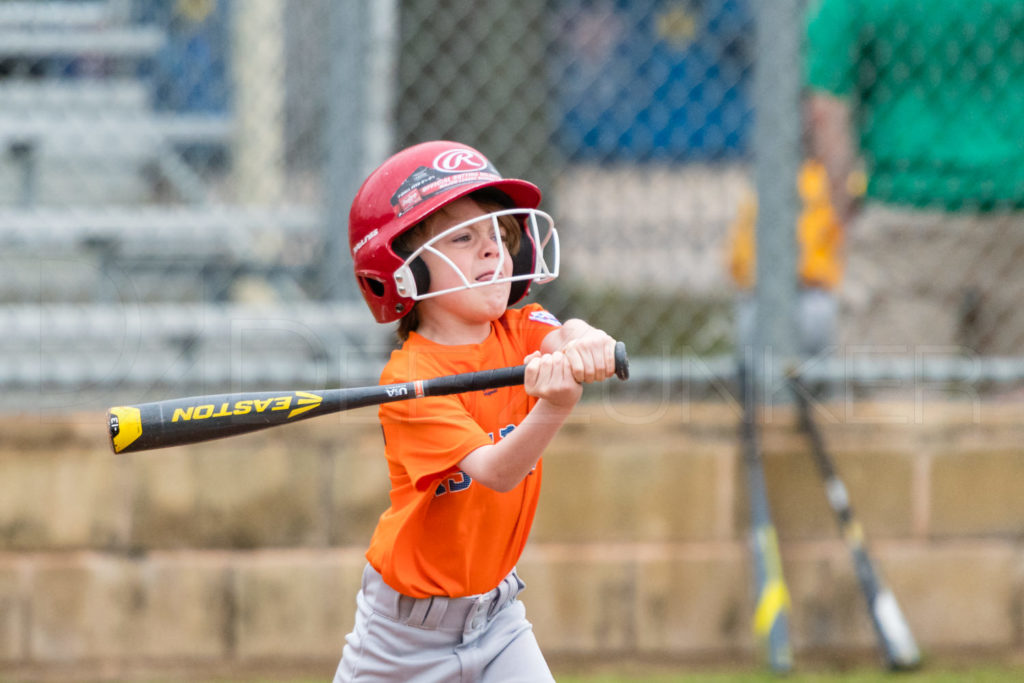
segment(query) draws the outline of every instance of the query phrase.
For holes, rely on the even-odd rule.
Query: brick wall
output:
[[[387,505],[387,482],[374,410],[368,409],[189,448],[113,456],[105,441],[102,415],[5,418],[0,425],[0,671],[120,671],[176,667],[306,667],[329,677],[351,623],[363,552],[377,516]],[[745,482],[738,450],[735,406],[720,404],[615,404],[596,400],[581,406],[545,457],[545,485],[534,533],[519,569],[529,585],[523,597],[543,648],[550,657],[631,657],[702,661],[754,659]],[[1024,645],[1024,424],[1018,406],[938,403],[829,405],[818,416],[875,554],[927,656],[973,650],[1008,653]],[[851,657],[871,653],[873,638],[854,574],[808,453],[787,408],[775,408],[763,417],[766,474],[790,590],[797,657]]]

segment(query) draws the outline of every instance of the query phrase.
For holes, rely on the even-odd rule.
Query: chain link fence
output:
[[[1024,98],[1021,3],[949,3],[933,22],[913,26],[880,12],[844,13],[825,0],[824,17],[807,34],[802,16],[759,44],[755,11],[770,12],[749,0],[85,0],[0,3],[0,383],[9,388],[3,407],[24,408],[26,399],[51,409],[125,403],[173,393],[373,382],[390,343],[390,329],[376,327],[349,280],[345,230],[348,202],[362,176],[400,146],[435,138],[457,139],[485,151],[506,176],[527,177],[545,190],[544,207],[556,217],[563,243],[563,276],[533,294],[560,316],[581,316],[627,340],[642,376],[714,381],[769,320],[805,313],[801,298],[809,289],[827,297],[823,318],[809,318],[828,331],[814,348],[809,373],[874,376],[915,372],[923,357],[937,373],[982,378],[995,357],[1016,356],[1024,324],[1013,303],[1024,280],[1016,267],[1024,199],[1021,99]],[[820,155],[827,168],[842,168],[834,156],[844,121],[849,137],[848,157],[864,158],[866,166],[845,169],[851,179],[867,177],[867,194],[859,204],[841,197],[834,222],[854,227],[817,243],[804,238],[823,180],[781,180],[792,189],[792,213],[761,203],[770,223],[757,230],[756,249],[771,257],[754,261],[755,187],[766,188],[778,172]],[[767,46],[784,34],[803,43],[815,66],[805,92],[827,96],[805,121],[804,141],[755,132],[755,109],[767,112],[774,79],[805,83],[802,54],[762,75],[759,89],[754,74]],[[886,241],[884,228],[907,217],[949,237],[955,231],[962,241],[933,239],[925,259],[903,229]],[[772,275],[773,249],[798,249],[799,285]],[[914,209],[892,203],[920,167],[932,184],[914,194]],[[937,207],[926,196],[968,198],[968,185],[989,189],[982,201]],[[774,116],[800,121],[800,103],[775,102]],[[956,126],[975,121],[974,135],[954,134],[956,144],[937,143]],[[912,0],[880,4],[914,17]],[[829,118],[828,104],[847,103],[846,119]],[[1020,374],[1014,362],[1000,361],[1003,380]],[[810,275],[816,254],[833,277]],[[891,357],[909,358],[910,370],[894,371]],[[890,139],[916,138],[880,155]],[[860,23],[829,31],[825,19]],[[746,289],[756,277],[775,292]],[[905,336],[883,334],[907,322]],[[882,123],[898,120],[901,128],[887,132]],[[971,19],[954,30],[959,11]],[[865,59],[841,65],[841,54]]]
[[[753,22],[744,2],[686,3],[650,0],[636,2],[532,1],[513,4],[491,0],[475,3],[403,1],[403,32],[398,74],[397,132],[400,144],[431,138],[461,139],[489,153],[504,173],[535,180],[545,192],[547,205],[557,219],[564,249],[562,277],[537,295],[560,315],[579,315],[629,339],[633,355],[724,353],[730,347],[732,291],[723,263],[725,237],[749,179]]]

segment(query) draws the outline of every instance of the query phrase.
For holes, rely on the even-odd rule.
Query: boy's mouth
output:
[[[490,271],[483,273],[476,277],[475,282],[481,282],[490,281],[493,277],[495,271]]]

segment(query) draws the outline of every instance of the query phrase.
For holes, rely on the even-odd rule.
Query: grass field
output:
[[[1024,680],[1024,666],[1009,667],[980,666],[975,668],[926,669],[910,673],[893,673],[869,668],[840,672],[830,671],[808,672],[797,672],[784,676],[779,676],[766,671],[653,673],[649,674],[627,673],[613,673],[570,675],[560,674],[556,676],[558,683],[778,683],[782,682],[789,683],[1017,683]],[[301,679],[290,681],[249,679],[244,681],[238,680],[220,680],[207,683],[324,683],[318,679]],[[182,683],[179,681],[162,681],[159,683]]]
[[[656,674],[644,676],[614,675],[558,676],[559,683],[763,683],[784,681],[788,683],[1006,683],[1024,681],[1024,667],[1012,668],[986,668],[938,671],[926,670],[910,673],[895,674],[877,670],[861,670],[845,672],[794,673],[786,676],[779,676],[767,672],[703,673]]]
[[[891,673],[877,668],[866,667],[844,671],[824,670],[816,671],[799,671],[783,676],[770,673],[766,670],[662,671],[654,673],[635,671],[615,671],[603,673],[569,674],[556,671],[557,683],[833,683],[1016,683],[1024,680],[1024,665],[1002,666],[980,664],[976,666],[962,665],[941,667],[929,666],[914,672]],[[308,677],[290,679],[257,677],[253,678],[218,678],[206,680],[205,683],[324,683],[323,679]],[[187,679],[171,679],[151,678],[139,679],[139,683],[204,683],[202,679],[191,677]],[[21,679],[10,681],[0,676],[0,683],[21,683]],[[112,683],[111,679],[104,679],[101,683]]]
[[[780,676],[760,668],[738,664],[734,667],[718,666],[712,668],[631,663],[606,662],[602,664],[553,667],[557,683],[1007,683],[1024,681],[1024,663],[1015,657],[999,663],[986,660],[926,662],[925,666],[914,672],[891,673],[866,663],[839,669],[825,665],[807,665],[788,675]],[[39,672],[37,676],[9,677],[0,671],[0,683],[49,683],[59,681],[74,681],[81,683],[320,683],[330,679],[307,671],[301,676],[292,676],[279,672],[249,670],[248,674],[223,672],[209,677],[195,673],[167,675],[129,676],[97,678],[78,675],[64,677],[56,672]]]
[[[930,670],[911,673],[891,673],[875,670],[863,670],[843,672],[829,672],[795,673],[784,676],[775,675],[768,672],[722,672],[664,673],[645,675],[623,674],[563,675],[556,676],[558,683],[778,683],[782,682],[789,683],[1016,683],[1024,680],[1024,667],[1010,668],[983,668],[934,671]],[[82,681],[82,679],[22,678],[11,679],[0,677],[0,683],[28,683],[38,681],[76,680],[80,683],[183,683],[203,683],[203,679],[192,678],[182,679],[141,678],[137,679],[104,679],[93,681]],[[291,680],[254,678],[232,679],[207,679],[206,683],[325,683],[321,678],[304,678]]]

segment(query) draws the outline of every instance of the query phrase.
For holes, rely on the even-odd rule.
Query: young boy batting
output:
[[[512,309],[528,292],[531,283],[551,280],[558,274],[558,238],[551,217],[539,210],[541,191],[528,181],[502,178],[481,152],[456,142],[436,141],[412,146],[394,155],[368,176],[352,203],[349,228],[355,278],[378,323],[397,321],[402,347],[393,353],[381,376],[384,384],[527,363],[524,385],[386,404],[379,411],[391,484],[390,507],[381,515],[369,545],[353,630],[347,637],[334,681],[553,681],[518,596],[524,585],[515,568],[529,535],[539,495],[542,473],[541,455],[582,396],[582,383],[602,381],[614,375],[614,339],[580,320],[559,321],[536,303]]]

